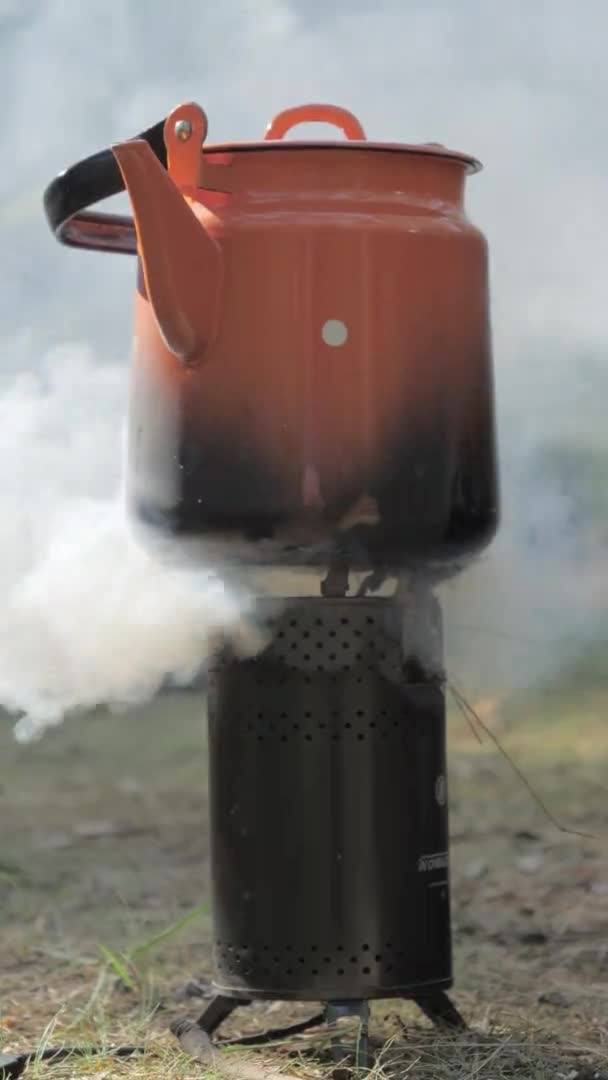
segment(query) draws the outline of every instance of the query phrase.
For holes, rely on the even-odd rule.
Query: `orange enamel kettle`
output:
[[[465,177],[481,168],[472,157],[434,144],[371,143],[351,112],[324,104],[288,109],[271,121],[261,142],[208,144],[206,114],[194,103],[176,108],[162,125],[72,167],[51,183],[45,197],[47,216],[59,239],[71,245],[138,254],[138,266],[129,440],[128,495],[135,517],[176,541],[198,539],[221,561],[289,567],[324,567],[340,556],[352,570],[398,572],[409,567],[443,575],[455,572],[492,540],[499,517],[486,241],[464,212]],[[343,136],[337,141],[298,141],[283,138],[294,125],[314,121],[335,125]],[[88,205],[127,187],[135,219],[91,212]]]

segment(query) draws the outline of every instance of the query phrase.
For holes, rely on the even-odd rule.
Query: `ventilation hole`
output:
[[[348,625],[349,621],[350,620],[346,617],[342,617],[340,621],[342,625]]]
[[[387,950],[392,950],[393,946],[392,947],[392,943],[388,942],[385,946]]]
[[[368,625],[372,625],[376,622],[375,621],[374,617],[370,616],[367,616],[366,621]]]
[[[297,626],[297,620],[295,619],[291,619],[289,623],[289,625],[293,628]]]
[[[338,968],[340,969],[337,969],[337,975],[340,976],[344,976],[345,972],[346,971],[342,968]]]
[[[327,724],[322,722],[318,725],[319,730],[326,730],[327,726]]]
[[[293,726],[293,730],[297,732],[301,731],[300,730],[300,726],[298,723],[294,723]]]
[[[285,947],[285,951],[288,953],[290,953],[293,951],[293,947],[290,945],[286,945]]]
[[[315,618],[315,625],[320,626],[318,627],[323,626],[323,621],[321,618],[317,618],[316,620]]]
[[[344,952],[344,947],[342,946],[338,946],[337,948],[337,952],[342,953]]]
[[[280,958],[276,957],[273,957],[273,963],[278,965],[280,962]]]
[[[302,638],[308,639],[310,636],[310,632],[308,631],[304,631],[302,635],[304,637]]]
[[[382,959],[382,955],[380,954],[376,954],[374,960],[378,963],[380,963]]]
[[[331,661],[335,661],[336,659],[337,658],[335,653],[331,653],[329,654],[329,658]]]
[[[311,658],[310,654],[304,654],[304,660],[308,662],[309,660],[310,662]]]
[[[311,677],[310,676],[306,676],[304,680],[305,684],[310,685],[312,681]]]
[[[371,973],[371,969],[368,967],[364,967],[362,970],[363,974],[366,975],[370,975]]]
[[[254,728],[253,724],[249,723],[247,725],[247,729],[250,733],[251,732],[255,729]]]
[[[262,735],[258,735],[257,737],[257,741],[261,743],[264,741],[264,737]]]
[[[292,976],[294,974],[293,969],[289,968],[285,971],[288,976]]]
[[[365,713],[364,714],[364,710],[360,709],[356,711],[357,718],[358,717],[364,717]]]
[[[336,709],[335,709],[331,711],[331,714],[332,718],[339,718],[340,714],[340,710]]]
[[[263,951],[267,953],[270,951],[270,947],[268,945],[264,945],[266,946],[263,946]]]
[[[260,719],[264,718],[263,717],[263,713],[262,712],[258,712],[257,714],[257,718]]]
[[[362,636],[362,632],[359,630],[354,630],[354,636],[359,638]]]
[[[325,964],[329,964],[331,963],[331,959],[329,957],[325,957],[324,956],[323,961]]]
[[[306,710],[308,711],[305,711],[304,715],[306,719],[310,719],[312,717],[312,713],[310,710]]]
[[[364,741],[365,737],[365,735],[361,733],[360,732],[357,736],[358,741]]]
[[[336,631],[333,630],[329,632],[329,637],[333,637],[332,638],[336,637]]]
[[[312,735],[308,734],[305,737],[306,741],[312,742]]]
[[[281,742],[285,743],[289,740],[288,739],[286,735],[282,735],[281,738]]]
[[[352,725],[350,722],[346,722],[344,726],[345,726],[346,729],[352,729]]]
[[[299,957],[298,959],[298,963],[300,964],[304,964],[305,962],[305,958],[303,957]]]
[[[357,962],[357,957],[355,956],[351,956],[350,961],[351,964],[356,964]]]
[[[350,648],[350,642],[346,641],[345,640],[342,644],[342,648]]]
[[[368,951],[370,950],[370,946],[368,944],[364,944],[362,947],[362,951]]]
[[[314,976],[318,976],[319,974],[319,970],[317,969],[312,969],[312,975]]]
[[[324,643],[319,641],[316,642],[316,647],[317,649],[321,649],[324,647]]]
[[[278,632],[277,636],[279,639],[283,639],[285,636],[285,632],[282,630]]]
[[[375,729],[376,727],[376,723],[373,721],[371,721],[369,725],[371,729]]]
[[[311,947],[311,952],[313,953],[317,953],[318,951],[318,946],[314,945],[312,946]]]

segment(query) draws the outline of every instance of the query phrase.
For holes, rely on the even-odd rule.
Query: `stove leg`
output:
[[[332,1002],[326,1004],[325,1013],[325,1019],[328,1026],[341,1018],[357,1016],[360,1020],[360,1031],[355,1050],[355,1067],[367,1069],[373,1065],[369,1041],[369,1002],[365,1000],[360,1001]],[[341,1062],[352,1055],[353,1047],[345,1044],[338,1036],[331,1042],[331,1051],[334,1061]]]
[[[208,1005],[195,1023],[178,1021],[172,1028],[174,1034],[178,1037],[192,1027],[197,1028],[210,1039],[221,1025],[237,1008],[251,1005],[250,999],[235,999],[218,994],[211,998]],[[232,1038],[222,1038],[215,1041],[215,1046],[259,1046],[282,1040],[302,1033],[313,1027],[319,1026],[325,1021],[325,1013],[319,1013],[302,1021],[280,1028],[265,1030]]]
[[[427,993],[422,993],[414,996],[413,999],[425,1016],[437,1026],[445,1026],[457,1030],[466,1030],[466,1023],[461,1015],[446,993],[441,990],[434,990]]]
[[[196,1022],[198,1027],[202,1029],[207,1035],[211,1036],[228,1017],[240,1006],[250,1004],[249,1001],[242,1001],[220,995],[215,995],[210,1000],[207,1006]]]

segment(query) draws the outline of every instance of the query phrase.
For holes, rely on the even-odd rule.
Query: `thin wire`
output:
[[[595,840],[598,838],[592,834],[566,827],[556,818],[542,798],[532,786],[521,769],[502,745],[498,738],[479,716],[475,709],[469,703],[463,693],[459,691],[454,682],[446,677],[445,682],[459,708],[468,721],[471,728],[475,724],[487,735],[513,771],[547,819],[559,832],[587,839]],[[479,732],[476,733],[480,742]]]
[[[446,679],[446,684],[452,693],[457,706],[467,723],[473,735],[479,744],[483,743],[482,737],[462,703],[459,697],[454,692],[450,683]]]

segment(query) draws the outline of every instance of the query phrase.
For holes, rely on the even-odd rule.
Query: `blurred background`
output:
[[[54,242],[42,214],[42,190],[55,174],[74,161],[148,127],[184,100],[197,100],[209,114],[211,141],[258,139],[272,116],[287,106],[323,99],[354,111],[372,140],[437,142],[478,155],[486,169],[468,183],[468,211],[490,240],[493,325],[504,513],[500,537],[479,564],[444,591],[449,676],[455,679],[563,820],[595,835],[605,834],[608,601],[608,303],[608,217],[605,212],[608,148],[598,116],[608,93],[608,9],[603,1],[495,0],[224,0],[220,3],[111,0],[0,0],[0,126],[3,167],[0,173],[0,585],[3,617],[0,623],[0,890],[15,987],[30,961],[54,972],[80,958],[86,987],[96,969],[95,942],[135,941],[202,901],[205,895],[204,664],[210,631],[235,615],[230,597],[203,573],[194,583],[161,572],[133,543],[121,510],[121,469],[135,267],[129,258],[71,251]],[[532,889],[561,934],[573,907],[597,929],[607,871],[603,844],[559,835],[488,742],[480,748],[456,712],[451,724],[453,828],[465,838],[455,852],[456,909],[467,912],[474,893],[484,950],[498,931],[516,934]],[[559,984],[576,974],[580,993],[602,975],[553,952],[544,965]],[[207,952],[203,919],[174,965],[204,968]],[[467,973],[463,985],[473,987],[476,970],[465,934]],[[39,989],[47,1016],[54,1000]]]

